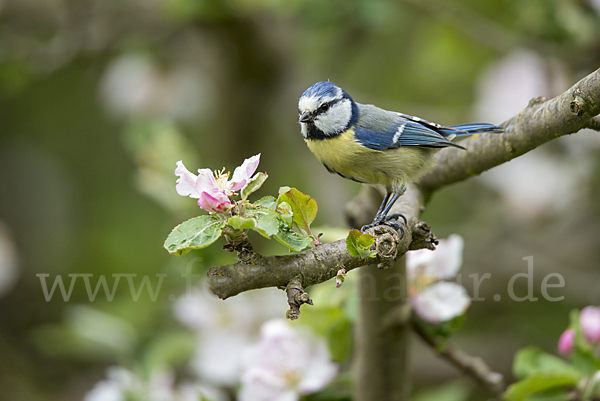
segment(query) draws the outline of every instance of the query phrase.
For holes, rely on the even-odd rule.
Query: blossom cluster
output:
[[[600,345],[600,306],[587,306],[580,311],[579,318],[579,323],[584,339],[590,344],[594,346]],[[575,328],[570,328],[563,332],[558,342],[558,350],[561,354],[568,355],[572,353],[574,349],[575,340],[577,332]]]
[[[245,160],[242,164],[235,169],[232,177],[230,179],[230,173],[223,170],[212,172],[209,168],[198,169],[198,175],[191,173],[185,166],[182,161],[178,161],[175,173],[178,177],[176,188],[177,193],[182,196],[188,196],[192,198],[198,199],[197,204],[203,209],[207,211],[216,213],[225,212],[233,207],[230,197],[236,195],[235,191],[241,190],[247,186],[250,181],[257,176],[252,177],[256,170],[260,161],[260,153]]]

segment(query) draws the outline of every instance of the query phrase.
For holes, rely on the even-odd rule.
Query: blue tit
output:
[[[433,156],[438,149],[450,146],[466,149],[450,140],[456,137],[485,133],[498,133],[503,131],[502,127],[486,123],[472,123],[446,127],[420,118],[396,112],[387,111],[376,106],[357,103],[341,88],[329,81],[315,83],[303,93],[298,103],[301,132],[308,147],[329,172],[336,173],[344,178],[367,184],[380,184],[386,188],[387,193],[372,223],[362,228],[362,230],[384,223],[399,227],[390,221],[404,216],[396,214],[388,217],[388,212],[399,197],[405,192],[407,184],[413,181],[432,167],[434,161]]]

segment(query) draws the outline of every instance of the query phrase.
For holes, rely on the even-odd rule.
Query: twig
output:
[[[305,304],[314,305],[308,294],[302,288],[302,277],[298,275],[290,281],[286,287],[286,292],[290,309],[286,312],[286,317],[291,320],[294,320],[298,318],[300,314],[300,305]]]
[[[475,381],[484,386],[494,395],[499,396],[505,391],[506,387],[503,375],[497,372],[492,371],[486,363],[479,357],[472,356],[463,351],[450,341],[442,341],[435,337],[430,336],[424,329],[419,321],[412,319],[412,326],[415,333],[441,356],[466,374],[473,378]]]

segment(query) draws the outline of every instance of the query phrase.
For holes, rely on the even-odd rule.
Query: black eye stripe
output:
[[[324,112],[331,108],[334,105],[338,103],[344,99],[333,99],[333,100],[325,102],[320,105],[317,110],[317,113]],[[322,108],[324,104],[328,104],[327,109],[323,110]]]

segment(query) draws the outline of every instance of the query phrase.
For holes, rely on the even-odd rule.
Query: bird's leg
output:
[[[395,220],[401,217],[404,221],[405,225],[409,224],[408,223],[406,218],[402,213],[397,213],[387,216],[392,206],[394,205],[398,198],[404,194],[406,190],[406,186],[404,183],[398,190],[393,192],[393,195],[391,199],[387,204],[385,208],[381,213],[384,217],[383,222],[387,222],[391,220]]]
[[[370,228],[374,227],[383,223],[401,231],[402,237],[404,236],[404,231],[400,224],[394,221],[401,217],[407,226],[407,220],[405,216],[399,213],[396,213],[388,216],[389,211],[397,200],[406,190],[406,186],[403,184],[399,191],[395,192],[388,192],[384,198],[382,203],[372,223],[366,225],[361,228],[363,232]]]
[[[385,218],[385,214],[383,213],[386,208],[386,206],[392,194],[392,193],[388,192],[385,196],[374,219],[372,223],[369,224],[362,227],[361,230],[363,232],[370,228],[374,227],[382,223],[382,222]]]
[[[398,231],[401,231],[401,239],[404,235],[404,231],[402,227],[398,222],[394,221],[401,217],[404,221],[405,225],[407,225],[407,220],[405,216],[400,213],[396,213],[388,216],[387,214],[393,205],[402,194],[394,193],[381,215],[382,217],[381,223],[388,225]]]
[[[401,237],[405,236],[404,235],[404,231],[400,224],[391,220],[395,220],[400,217],[403,219],[405,224],[407,224],[407,220],[404,215],[398,213],[387,216],[391,208],[399,197],[403,194],[405,190],[405,186],[401,186],[401,193],[392,192],[388,192],[385,196],[379,209],[372,223],[364,226],[361,229],[363,232],[370,228],[374,227],[383,223],[388,225],[397,230],[401,231]]]
[[[389,199],[392,194],[393,193],[388,192],[385,196],[376,214],[374,221],[375,221],[382,217],[382,214],[384,217],[386,213],[383,213],[384,209],[385,209]]]

